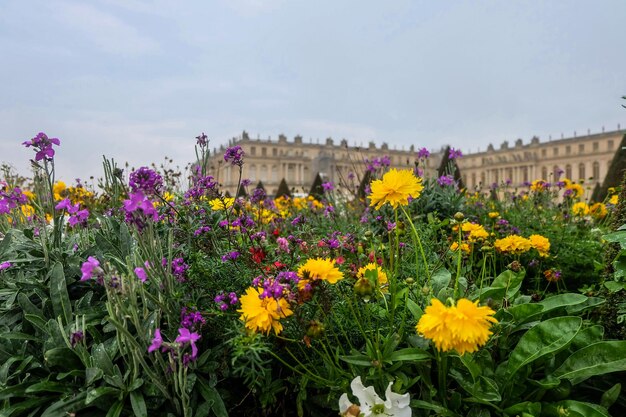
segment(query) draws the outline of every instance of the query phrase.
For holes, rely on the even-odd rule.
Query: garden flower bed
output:
[[[34,177],[28,181],[5,169],[0,190],[0,416],[239,416],[262,415],[299,416],[614,416],[626,415],[626,400],[621,383],[626,380],[626,254],[624,195],[613,189],[605,202],[583,201],[584,186],[569,179],[542,179],[516,187],[502,183],[494,190],[459,190],[453,161],[462,155],[451,149],[443,177],[426,179],[418,175],[429,152],[418,152],[413,170],[389,169],[387,162],[354,167],[362,186],[324,183],[317,195],[269,197],[240,177],[247,198],[226,196],[203,164],[209,154],[206,136],[197,137],[197,159],[186,182],[170,172],[143,167],[125,175],[111,160],[104,160],[104,176],[96,190],[81,184],[69,186],[55,178],[55,153],[62,142],[41,133],[23,144],[34,150]],[[240,168],[246,163],[240,147],[228,149],[224,162]]]

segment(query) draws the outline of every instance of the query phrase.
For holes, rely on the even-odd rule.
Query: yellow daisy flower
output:
[[[595,203],[589,207],[590,213],[591,215],[597,219],[601,219],[605,217],[606,216],[608,212],[605,204],[601,203]]]
[[[245,321],[245,327],[255,332],[261,332],[269,335],[270,330],[274,330],[274,334],[278,334],[284,329],[279,319],[285,318],[293,314],[287,301],[283,297],[277,300],[272,297],[259,298],[264,289],[260,288],[249,287],[244,295],[240,297],[241,308],[237,311],[241,313],[240,320]]]
[[[584,202],[578,202],[573,205],[571,210],[574,215],[580,217],[588,215],[590,211],[588,204]]]
[[[550,248],[550,243],[549,239],[548,239],[543,236],[537,234],[533,234],[528,238],[531,243],[531,246],[538,251],[541,257],[548,257]]]
[[[376,180],[371,182],[370,206],[374,206],[378,210],[386,203],[390,203],[394,209],[401,205],[408,205],[408,197],[418,198],[423,188],[422,179],[415,176],[411,170],[400,170],[392,169],[384,174],[382,180]]]
[[[386,289],[388,283],[388,279],[387,274],[383,270],[378,264],[373,263],[369,263],[365,266],[360,268],[357,272],[357,278],[364,278],[366,271],[377,271],[377,276],[379,287]]]
[[[499,251],[505,253],[515,254],[519,254],[524,253],[531,249],[532,245],[530,240],[517,235],[511,235],[501,239],[497,239],[494,243],[494,247]]]
[[[218,211],[227,209],[231,208],[233,204],[235,199],[226,197],[222,199],[216,198],[209,201],[209,203],[213,211]]]
[[[337,283],[337,281],[343,279],[343,274],[335,265],[335,261],[331,259],[315,258],[317,259],[309,259],[298,269],[297,274],[301,279],[298,284],[299,288],[301,289],[312,280],[323,280],[333,284]]]

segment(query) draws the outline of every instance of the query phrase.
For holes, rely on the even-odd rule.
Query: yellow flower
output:
[[[548,257],[550,248],[550,243],[549,239],[537,234],[532,234],[529,238],[532,247],[536,249],[541,257]]]
[[[466,243],[462,243],[461,246],[461,250],[466,253],[470,253],[470,246]],[[458,242],[453,242],[449,249],[452,251],[457,251],[457,250],[459,246]]]
[[[494,243],[494,247],[499,251],[505,253],[516,254],[520,254],[526,252],[531,249],[531,242],[527,239],[517,235],[511,235],[501,239],[497,239]]]
[[[578,202],[573,205],[571,210],[574,215],[577,216],[581,217],[589,214],[590,210],[588,204],[584,202]]]
[[[34,207],[28,204],[26,204],[21,206],[21,210],[24,217],[28,218],[32,217],[35,213],[35,211]]]
[[[361,278],[364,277],[367,271],[377,271],[377,276],[379,287],[382,288],[387,287],[388,282],[388,278],[386,273],[377,264],[373,263],[369,263],[365,266],[360,268],[357,272],[357,278]]]
[[[546,189],[546,181],[541,179],[539,179],[533,181],[530,187],[531,190],[536,192],[540,192]]]
[[[498,218],[500,216],[499,212],[495,211],[494,212],[490,212],[488,213],[488,217],[492,219]]]
[[[66,184],[62,181],[57,181],[53,186],[54,199],[58,201],[62,200],[64,198],[63,194],[66,190],[67,189]]]
[[[396,208],[400,205],[408,205],[408,197],[418,198],[423,188],[422,179],[415,176],[411,170],[400,170],[392,169],[384,174],[382,180],[376,180],[371,182],[371,193],[369,197],[371,201],[370,206],[374,206],[378,210],[387,202]]]
[[[605,217],[606,216],[608,212],[607,211],[606,205],[602,203],[595,203],[589,207],[590,213],[591,215],[597,219],[601,219]]]
[[[613,205],[617,205],[619,200],[619,198],[618,194],[615,194],[611,196],[608,203]]]
[[[301,289],[312,280],[323,280],[333,284],[337,283],[337,281],[343,279],[343,274],[335,265],[335,261],[331,259],[315,258],[317,259],[309,259],[298,269],[297,274],[301,279],[298,284],[299,288]]]
[[[218,211],[227,209],[231,208],[233,204],[235,199],[226,197],[222,199],[216,198],[210,201],[209,202],[213,211]]]
[[[22,193],[23,194],[31,201],[35,200],[35,194],[32,192],[28,190],[23,190]]]
[[[492,316],[496,313],[488,307],[479,307],[477,302],[472,302],[466,299],[459,299],[455,306],[447,307],[437,299],[433,298],[430,305],[425,310],[416,327],[417,332],[426,338],[432,340],[436,348],[440,351],[446,352],[454,349],[461,355],[467,352],[475,352],[481,346],[485,345],[491,333],[490,326],[498,321]]]
[[[263,290],[262,288],[257,288],[249,287],[244,295],[240,298],[242,308],[236,311],[241,312],[240,319],[245,322],[245,327],[253,331],[268,334],[273,329],[275,334],[279,334],[283,328],[280,319],[285,318],[293,314],[287,301],[283,297],[277,300],[272,297],[259,298]]]
[[[575,183],[571,183],[567,185],[566,185],[565,189],[567,190],[571,190],[572,194],[572,197],[577,198],[581,197],[584,193],[584,189],[581,184]]]
[[[471,242],[475,242],[476,240],[480,240],[485,239],[489,237],[489,235],[482,225],[468,222],[463,224],[461,230],[464,232],[469,232],[468,238]]]
[[[486,306],[478,307],[478,301],[472,302],[467,299],[461,299],[457,301],[456,306],[450,308],[453,314],[453,319],[447,324],[455,337],[454,349],[461,355],[467,352],[473,352],[477,351],[479,347],[486,344],[492,332],[490,331],[491,323],[497,323],[497,321],[493,316],[496,312]]]

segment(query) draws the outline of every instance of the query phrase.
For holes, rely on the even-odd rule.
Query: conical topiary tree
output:
[[[455,182],[457,183],[459,188],[461,189],[465,188],[462,180],[461,173],[455,158],[450,159],[450,153],[451,147],[447,146],[444,151],[442,159],[440,165],[438,169],[438,177],[451,174],[453,173]]]
[[[261,189],[266,192],[266,190],[261,180],[260,179],[255,188],[256,189]]]
[[[324,191],[322,186],[323,182],[321,176],[318,172],[314,180],[311,188],[309,192],[309,196],[313,196],[315,199],[320,200],[323,198]]]
[[[248,195],[246,191],[245,187],[240,185],[239,189],[237,193],[237,198],[246,198]]]
[[[285,197],[291,198],[291,193],[285,179],[283,178],[280,183],[278,189],[274,198]]]
[[[607,196],[609,187],[618,187],[622,181],[626,167],[626,150],[623,148],[626,147],[626,133],[623,137],[610,165],[605,178],[600,188],[593,192],[591,200],[598,202],[603,201]]]

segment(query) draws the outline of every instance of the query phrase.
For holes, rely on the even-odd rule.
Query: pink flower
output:
[[[10,268],[13,265],[9,262],[8,261],[0,263],[0,271]]]
[[[148,353],[150,353],[160,348],[163,342],[159,327],[158,329],[157,327],[154,334],[154,338],[152,339],[152,343],[149,347],[148,349]]]
[[[138,267],[134,269],[134,271],[137,277],[144,283],[147,281],[147,274],[144,268]]]
[[[85,281],[91,279],[96,268],[99,268],[100,263],[99,262],[96,258],[90,256],[87,261],[82,264],[81,269],[82,274],[81,281]]]
[[[192,348],[192,353],[191,358],[194,359],[197,357],[198,350],[195,342],[199,340],[201,336],[195,332],[191,333],[189,329],[185,328],[179,328],[179,336],[175,340],[175,342],[183,344],[190,343]]]

